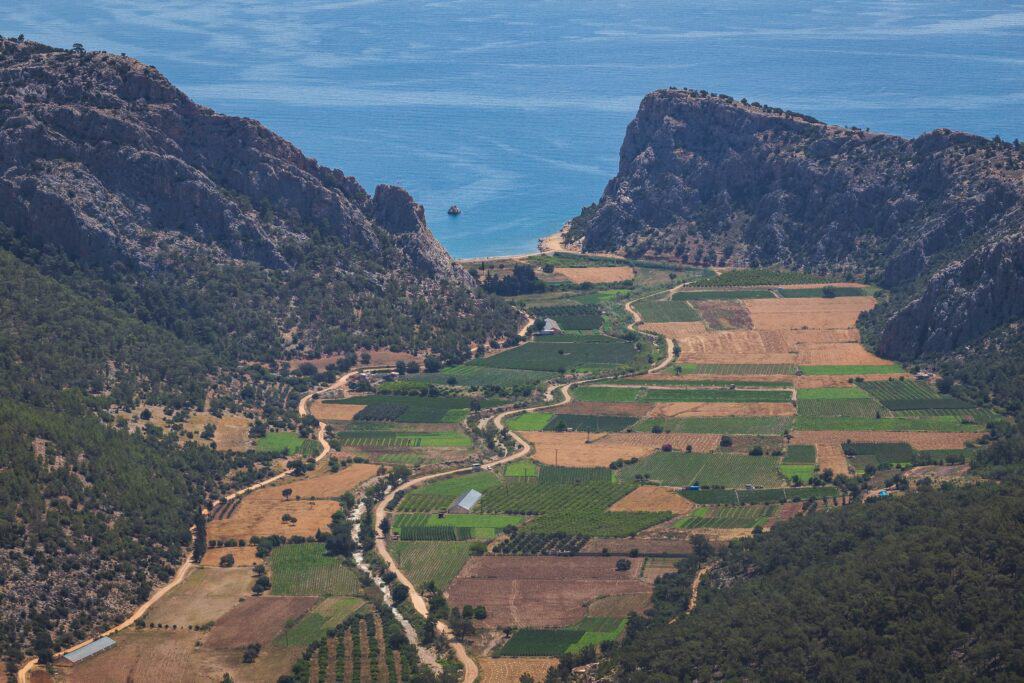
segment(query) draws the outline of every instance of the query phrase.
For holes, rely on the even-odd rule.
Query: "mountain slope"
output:
[[[828,125],[809,117],[724,96],[670,88],[645,97],[621,147],[619,171],[598,202],[573,220],[567,237],[587,251],[622,250],[632,254],[671,255],[691,261],[724,265],[777,265],[860,276],[891,289],[894,294],[865,321],[869,337],[883,355],[904,360],[971,355],[973,349],[989,344],[994,330],[1020,321],[1024,313],[1024,156],[1021,146],[943,129],[911,139]]]
[[[17,244],[6,246],[52,275],[64,275],[68,267],[54,268],[48,256],[56,252],[130,313],[193,338],[200,334],[180,322],[184,317],[210,332],[204,342],[224,345],[241,357],[303,356],[389,345],[414,350],[432,347],[449,356],[465,350],[470,340],[506,335],[516,323],[508,309],[481,295],[463,269],[455,265],[426,228],[421,207],[401,188],[381,185],[371,197],[353,178],[318,164],[255,121],[220,115],[191,101],[153,68],[122,56],[59,50],[27,41],[0,41],[0,218]],[[261,322],[251,320],[242,310],[260,311]]]

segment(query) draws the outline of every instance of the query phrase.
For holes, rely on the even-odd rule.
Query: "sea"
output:
[[[825,121],[911,136],[942,126],[1007,139],[1024,138],[1024,4],[986,0],[635,0],[402,1],[392,0],[6,0],[0,4],[0,32],[69,48],[73,43],[132,56],[155,66],[198,102],[225,113],[255,118],[321,162],[355,177],[371,192],[378,182],[404,185],[424,207],[432,231],[455,257],[464,258],[525,253],[599,197],[616,170],[622,137],[645,92],[669,86],[703,89],[806,113]],[[453,203],[463,210],[456,218],[446,213]]]

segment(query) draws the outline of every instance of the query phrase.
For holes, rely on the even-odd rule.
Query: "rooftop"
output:
[[[87,644],[66,653],[63,657],[67,660],[76,663],[105,650],[115,645],[115,641],[109,637],[103,636]]]

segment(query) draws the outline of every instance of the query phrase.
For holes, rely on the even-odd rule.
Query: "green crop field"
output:
[[[787,417],[702,417],[680,418],[651,418],[640,421],[634,427],[634,431],[650,431],[655,427],[659,427],[666,431],[681,433],[743,435],[782,435],[792,424],[792,419]]]
[[[553,335],[539,338],[534,342],[525,344],[491,356],[470,361],[467,365],[557,372],[614,366],[629,363],[636,354],[632,344],[615,338],[596,335]]]
[[[439,590],[445,590],[461,569],[468,559],[473,542],[392,541],[388,543],[388,548],[400,568],[414,585],[420,587],[432,581]]]
[[[765,488],[752,490],[704,489],[696,491],[685,490],[681,491],[682,495],[695,503],[705,505],[741,505],[771,503],[780,503],[788,501],[805,500],[812,498],[834,497],[839,495],[838,488],[831,486],[817,487]]]
[[[883,374],[892,374],[904,372],[902,366],[898,364],[892,364],[888,365],[800,365],[800,371],[806,375],[860,375]]]
[[[801,481],[807,481],[817,473],[817,465],[801,465],[783,464],[779,468],[781,473],[785,478],[790,479],[795,476]]]
[[[795,375],[798,367],[794,364],[691,364],[683,363],[673,367],[680,369],[681,374],[712,375],[737,375],[742,376],[755,375]]]
[[[586,482],[611,482],[613,479],[611,470],[607,468],[583,468],[542,465],[539,474],[539,484],[569,484],[574,485]]]
[[[455,529],[471,529],[469,537],[479,539],[490,539],[496,535],[496,531],[510,525],[519,525],[522,521],[521,517],[512,515],[466,514],[450,514],[440,517],[436,514],[418,513],[410,514],[396,514],[393,519],[392,526],[403,540],[419,540],[411,537],[403,530],[411,528],[428,528],[445,527]]]
[[[813,445],[788,445],[782,464],[789,465],[803,465],[810,464],[812,465],[816,463],[816,447]]]
[[[828,298],[870,295],[870,291],[864,288],[858,287],[849,287],[827,286],[819,288],[783,289],[777,290],[779,295],[785,298]]]
[[[784,380],[749,380],[727,379],[650,379],[630,378],[626,377],[604,381],[603,384],[614,385],[653,387],[684,388],[695,387],[726,388],[733,386],[741,388],[792,388],[792,382]]]
[[[526,525],[523,531],[531,533],[552,533],[581,534],[586,536],[612,538],[630,536],[651,526],[670,519],[672,515],[667,512],[610,512],[602,510],[547,512]]]
[[[726,271],[716,276],[711,276],[694,281],[692,286],[699,287],[753,286],[828,283],[827,279],[813,274],[791,271],[777,271],[765,269],[747,269]]]
[[[526,515],[542,514],[550,512],[604,510],[616,501],[628,494],[636,485],[596,481],[587,481],[581,484],[543,483],[533,478],[515,478],[485,492],[480,507],[483,512]]]
[[[729,290],[715,291],[699,290],[695,291],[687,290],[677,292],[672,296],[672,300],[683,301],[722,300],[775,298],[774,294],[771,290],[765,289],[758,289],[756,290]]]
[[[601,328],[603,321],[600,307],[595,304],[564,304],[562,305],[540,306],[529,309],[534,316],[542,318],[551,318],[557,321],[562,330],[592,330]]]
[[[557,657],[564,653],[567,649],[583,637],[585,632],[580,630],[564,629],[520,629],[513,633],[512,637],[496,652],[494,656],[521,657],[538,657],[542,656]]]
[[[282,545],[274,548],[269,557],[271,591],[272,595],[360,595],[360,585],[355,570],[344,565],[341,558],[326,556],[324,543],[300,543]]]
[[[558,414],[553,416],[544,428],[545,431],[563,431],[570,430],[578,432],[621,432],[636,422],[636,418],[623,416],[591,415]]]
[[[556,377],[558,373],[543,371],[487,367],[476,365],[463,364],[444,368],[441,372],[420,376],[435,384],[448,384],[453,377],[456,385],[471,387],[485,387],[489,386],[508,387],[532,386]]]
[[[324,637],[328,629],[332,628],[352,614],[366,602],[362,598],[343,596],[333,596],[323,600],[298,621],[293,624],[274,639],[274,645],[281,647],[306,646]]]
[[[639,314],[644,322],[652,323],[671,322],[695,322],[701,320],[698,314],[687,302],[674,300],[660,301],[650,299],[637,302],[633,307]]]
[[[366,407],[356,415],[356,420],[373,420],[396,421],[408,423],[457,423],[466,416],[473,401],[478,401],[482,407],[493,407],[504,402],[497,399],[473,399],[461,396],[437,396],[381,395],[373,395],[329,400],[325,402],[330,403],[365,405]]]
[[[586,402],[644,402],[648,403],[667,402],[789,402],[792,394],[788,391],[766,390],[711,389],[671,389],[612,386],[583,385],[573,388],[572,393],[575,400]]]
[[[459,431],[419,433],[378,431],[347,431],[339,436],[342,445],[350,447],[416,448],[468,447],[472,446],[472,439],[464,433]]]
[[[390,464],[417,465],[424,460],[424,456],[411,453],[398,452],[400,453],[386,453],[376,456],[376,460],[382,463]]]
[[[530,460],[520,459],[509,463],[505,466],[504,473],[505,477],[537,477],[539,473],[539,468],[537,464]]]
[[[663,453],[659,452],[623,467],[619,472],[619,481],[627,482],[642,478],[665,485],[680,486],[699,485],[735,488],[750,485],[768,487],[782,483],[778,470],[781,459],[767,456],[751,456],[711,453],[705,454]]]
[[[489,489],[499,486],[501,482],[495,475],[489,472],[477,472],[469,474],[443,478],[407,492],[396,509],[403,512],[425,512],[445,510],[460,496],[472,489],[485,493]]]
[[[984,427],[976,423],[965,423],[955,416],[939,416],[876,418],[839,418],[817,417],[798,415],[795,424],[795,429],[813,431],[898,431],[969,432],[983,431]]]
[[[567,648],[567,653],[576,653],[589,646],[597,647],[602,643],[615,640],[622,634],[626,625],[626,620],[613,617],[588,617],[570,628],[584,630],[584,635],[577,641]]]
[[[800,416],[809,417],[842,418],[874,418],[878,416],[885,417],[891,416],[891,412],[886,409],[876,400],[869,398],[856,399],[852,398],[842,398],[838,399],[810,399],[800,400],[798,404],[798,412]]]
[[[301,451],[306,447],[307,440],[292,432],[270,432],[256,441],[255,450],[259,452],[266,452],[281,453],[286,451],[291,454]],[[312,441],[313,445],[317,446],[317,453],[319,450],[317,442]]]
[[[505,424],[510,430],[525,431],[539,431],[544,429],[553,416],[551,413],[535,412],[527,412],[518,414],[506,420]]]
[[[797,400],[826,399],[859,399],[870,398],[870,395],[858,386],[854,385],[839,387],[797,389]]]
[[[702,528],[751,528],[765,525],[776,514],[778,506],[771,504],[737,507],[728,507],[710,511],[706,507],[695,510],[675,523],[674,527],[683,529]]]
[[[929,411],[933,414],[940,414],[945,411],[960,411],[971,410],[974,406],[964,401],[938,393],[930,384],[914,380],[880,381],[858,383],[864,390],[877,399],[887,408],[894,411]]]

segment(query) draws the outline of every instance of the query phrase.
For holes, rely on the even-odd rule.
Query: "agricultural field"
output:
[[[543,429],[549,431],[603,432],[621,432],[636,422],[636,418],[623,416],[605,415],[580,415],[560,413],[552,416]]]
[[[464,514],[447,514],[442,517],[437,514],[418,513],[395,514],[392,523],[392,528],[402,540],[408,541],[427,540],[458,540],[481,539],[488,540],[494,538],[499,530],[505,527],[517,525],[522,522],[522,518],[514,515]]]
[[[420,383],[424,385],[435,384],[453,384],[468,387],[519,387],[532,386],[557,377],[557,372],[491,367],[469,364],[463,364],[444,368],[438,373],[425,373],[418,376],[406,376],[406,380]]]
[[[714,276],[705,277],[693,282],[692,287],[733,287],[783,285],[810,284],[821,284],[828,283],[827,279],[813,274],[790,271],[777,271],[765,269],[746,269],[726,271]]]
[[[745,435],[781,435],[792,426],[793,420],[788,417],[765,417],[751,416],[749,417],[711,417],[689,418],[651,418],[640,421],[633,428],[638,431],[649,431],[658,428],[665,432],[675,433]]]
[[[735,490],[723,489],[680,490],[681,496],[697,504],[704,505],[745,505],[775,503],[783,503],[789,501],[799,501],[812,499],[831,498],[839,495],[838,488],[832,486],[806,487],[770,488],[750,490],[742,489]]]
[[[892,411],[910,411],[940,415],[949,411],[957,412],[975,408],[970,403],[938,393],[929,383],[913,380],[889,380],[891,381],[859,382],[858,386],[875,398],[886,408]]]
[[[777,290],[779,296],[786,298],[827,298],[870,295],[869,290],[860,287],[828,286],[815,288],[782,289]]]
[[[647,403],[670,402],[725,402],[732,403],[753,402],[757,403],[786,402],[791,401],[791,392],[778,390],[703,389],[672,389],[636,387],[589,385],[574,387],[572,393],[574,400],[585,402],[643,402]]]
[[[540,469],[537,464],[530,460],[520,459],[506,464],[504,471],[504,477],[538,477]]]
[[[613,512],[590,509],[584,510],[568,510],[543,514],[526,525],[523,531],[533,534],[577,534],[595,537],[615,538],[631,536],[647,528],[670,519],[673,515],[668,512]]]
[[[537,340],[494,355],[470,361],[467,365],[475,366],[561,372],[606,368],[631,362],[636,354],[632,344],[616,338],[599,335],[555,335],[548,337],[542,337]]]
[[[575,629],[521,629],[514,632],[512,636],[495,655],[503,657],[519,657],[558,656],[567,651],[569,647],[581,639],[584,635],[584,631]]]
[[[696,485],[741,488],[747,485],[766,487],[777,486],[782,483],[778,468],[782,459],[768,456],[755,456],[720,454],[703,454],[697,455],[671,452],[667,453],[656,453],[635,463],[624,466],[618,473],[619,480],[625,482],[635,480],[673,486],[685,486]]]
[[[574,284],[592,283],[597,284],[603,284],[625,282],[631,281],[634,276],[634,269],[629,266],[602,266],[588,267],[555,267],[555,273],[565,278]]]
[[[474,542],[456,542],[401,541],[388,542],[388,548],[400,568],[417,588],[432,581],[439,590],[446,589],[468,559]]]
[[[839,418],[804,416],[797,414],[795,429],[807,431],[872,431],[905,432],[919,431],[930,432],[984,432],[984,426],[973,422],[964,422],[961,418],[954,416],[890,417],[872,418]]]
[[[444,511],[460,496],[472,489],[485,493],[489,490],[500,485],[501,481],[494,475],[488,472],[479,472],[470,474],[440,479],[409,491],[402,499],[396,509],[401,512],[421,512]]]
[[[743,299],[774,298],[775,294],[770,289],[751,289],[747,290],[723,290],[719,291],[709,290],[687,290],[679,291],[673,294],[672,299],[678,301],[732,300]]]
[[[360,591],[358,576],[355,569],[344,564],[342,558],[326,555],[324,543],[300,543],[277,546],[268,557],[272,595],[358,595]]]
[[[376,421],[394,421],[410,423],[458,423],[468,415],[471,405],[477,401],[482,408],[498,405],[502,402],[494,399],[476,399],[458,396],[444,396],[370,395],[350,398],[329,400],[324,403],[357,404],[367,406],[355,415],[355,420]]]
[[[347,447],[374,448],[467,448],[472,446],[471,437],[460,431],[436,432],[429,433],[374,431],[353,431],[345,432],[338,437],[340,444]]]
[[[740,376],[761,376],[784,375],[795,375],[798,366],[790,363],[772,364],[727,364],[723,363],[717,364],[684,364],[674,366],[680,374]]]
[[[631,491],[633,485],[611,482],[611,471],[605,470],[608,474],[608,481],[588,481],[577,484],[570,482],[543,483],[537,478],[517,478],[485,492],[480,504],[481,511],[489,513],[527,515],[541,515],[547,513],[578,511],[582,513],[604,510]]]
[[[633,307],[640,314],[644,322],[649,323],[684,322],[697,322],[701,319],[697,312],[686,301],[668,300],[656,300],[649,299],[636,302]]]
[[[299,661],[299,665],[309,673],[299,679],[323,683],[337,681],[341,683],[355,683],[370,681],[392,683],[409,680],[416,676],[416,670],[420,665],[412,648],[393,649],[394,637],[404,644],[404,639],[400,636],[401,628],[389,613],[363,609],[348,617],[324,640]]]
[[[509,429],[517,431],[536,431],[543,430],[553,417],[552,413],[534,412],[524,412],[505,420],[505,424]]]
[[[320,602],[303,617],[275,638],[274,644],[283,647],[301,646],[305,647],[317,641],[326,634],[328,630],[335,627],[366,603],[362,598],[345,596],[333,596],[326,598]]]
[[[319,444],[314,440],[307,440],[292,432],[271,432],[256,441],[255,451],[262,452],[284,453],[291,455],[298,453],[302,455],[317,455],[320,450]]]
[[[801,365],[799,369],[804,375],[847,375],[852,376],[878,374],[892,374],[905,372],[903,368],[900,364],[890,363],[889,364],[871,365]]]
[[[699,508],[674,523],[675,528],[686,529],[715,528],[735,529],[744,528],[752,528],[766,525],[778,511],[778,506],[773,504],[753,505],[717,508]]]
[[[558,659],[551,657],[495,657],[478,657],[481,683],[516,683],[522,680],[524,675],[528,676],[535,681],[543,681],[549,669],[558,664]]]
[[[562,330],[592,330],[599,329],[602,325],[603,319],[600,307],[595,304],[563,304],[548,306],[538,306],[530,309],[530,313],[539,318],[551,318],[557,321]]]
[[[749,310],[742,301],[732,300],[723,300],[719,301],[696,301],[691,304],[698,312],[701,318],[710,330],[747,330],[752,329],[753,325]]]
[[[598,598],[609,596],[629,596],[633,598],[604,616],[624,618],[633,610],[642,610],[651,593],[652,587],[639,579],[643,563],[635,560],[627,570],[617,570],[615,557],[550,557],[530,555],[471,557],[449,588],[449,605],[484,605],[488,615],[482,623],[488,627],[542,628],[567,627],[580,622],[587,616],[588,607]]]

